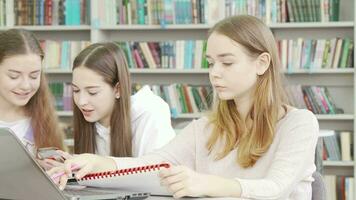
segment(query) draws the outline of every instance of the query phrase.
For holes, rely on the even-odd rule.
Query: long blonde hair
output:
[[[211,154],[216,142],[220,140],[225,141],[223,150],[216,154],[216,160],[221,159],[238,146],[237,159],[237,163],[245,168],[252,167],[257,161],[269,148],[273,140],[280,110],[287,102],[287,98],[282,83],[283,75],[280,71],[280,63],[277,51],[276,43],[273,35],[269,28],[261,21],[255,17],[244,15],[240,15],[227,18],[217,23],[209,32],[209,36],[213,33],[218,33],[228,37],[243,46],[247,51],[251,58],[256,58],[261,54],[265,52],[269,54],[271,58],[270,65],[263,75],[258,76],[254,93],[254,98],[250,109],[246,118],[242,119],[237,109],[234,100],[221,100],[215,96],[213,110],[208,119],[213,126],[213,131],[206,145]],[[246,126],[246,121],[249,117],[253,124],[249,127]]]

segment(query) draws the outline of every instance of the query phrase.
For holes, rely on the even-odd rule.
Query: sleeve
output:
[[[149,108],[143,112],[135,122],[135,136],[134,143],[135,147],[134,147],[137,156],[141,156],[151,152],[164,146],[175,137],[175,133],[171,125],[171,120],[170,111],[168,105],[164,102],[159,102],[151,108]]]
[[[186,127],[176,137],[163,147],[155,151],[144,156],[141,156],[137,158],[127,158],[112,157],[115,161],[118,169],[128,168],[140,166],[145,165],[155,164],[163,162],[167,162],[174,165],[184,165],[193,169],[195,169],[196,147],[195,143],[196,139],[195,125],[196,121],[193,121]]]
[[[272,163],[266,175],[263,179],[248,179],[236,178],[240,183],[242,192],[241,197],[243,198],[258,199],[280,199],[286,196],[294,189],[297,184],[315,171],[314,156],[318,135],[319,128],[317,120],[314,115],[308,112],[308,116],[303,115],[303,119],[295,119],[291,121],[291,127],[286,129],[286,130],[281,137]]]

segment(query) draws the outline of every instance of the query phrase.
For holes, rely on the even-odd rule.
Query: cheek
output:
[[[41,83],[40,79],[35,79],[37,80],[33,80],[32,86],[35,91],[37,91],[39,88]],[[45,84],[44,82],[43,84]]]

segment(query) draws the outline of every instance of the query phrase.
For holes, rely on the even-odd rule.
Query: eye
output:
[[[30,78],[36,80],[39,76],[39,74],[33,74],[35,75],[30,75]]]
[[[9,78],[13,80],[20,78],[19,77],[19,75],[9,75]]]
[[[72,89],[73,94],[74,93],[77,93],[81,90],[77,89]]]
[[[94,96],[99,92],[89,92],[88,91],[89,95]]]
[[[233,63],[228,62],[230,63],[226,62],[222,64],[225,66],[231,66]]]

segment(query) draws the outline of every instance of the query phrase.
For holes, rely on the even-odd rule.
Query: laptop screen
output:
[[[18,139],[14,136],[10,130],[6,129],[0,129],[0,199],[46,199],[61,200],[65,198],[56,187],[48,178],[26,150]]]

